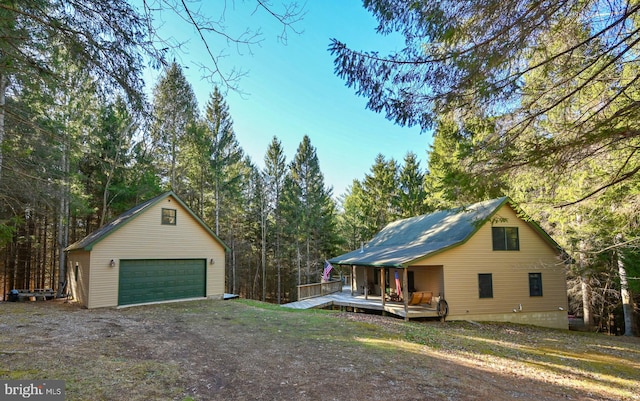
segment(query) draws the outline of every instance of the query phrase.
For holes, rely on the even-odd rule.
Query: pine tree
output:
[[[225,209],[225,195],[233,193],[233,187],[238,185],[241,176],[237,166],[243,159],[243,152],[235,136],[232,119],[230,115],[228,106],[217,86],[212,93],[206,107],[205,118],[207,133],[211,142],[210,166],[213,186],[215,210],[215,232],[220,233],[220,215]]]
[[[154,120],[152,124],[151,137],[154,147],[154,156],[157,161],[159,171],[166,183],[167,187],[179,194],[184,190],[185,184],[182,180],[185,166],[181,156],[181,151],[186,139],[196,123],[198,115],[198,105],[192,88],[186,79],[180,66],[174,62],[166,69],[153,89],[153,114]]]
[[[267,150],[264,161],[265,165],[263,172],[263,176],[267,200],[267,209],[270,217],[268,231],[273,237],[274,244],[272,245],[277,274],[276,275],[276,299],[278,304],[281,304],[282,287],[281,289],[282,275],[282,256],[281,251],[282,229],[282,212],[280,205],[284,185],[284,181],[287,173],[286,158],[280,142],[275,135]]]
[[[345,194],[341,201],[341,212],[338,216],[338,223],[339,231],[344,239],[344,246],[341,251],[347,252],[355,249],[361,246],[363,242],[371,239],[370,231],[366,224],[365,215],[366,205],[366,196],[360,180],[355,179],[347,189]]]
[[[416,155],[412,152],[408,152],[404,159],[404,163],[401,169],[399,177],[399,188],[398,201],[399,217],[404,218],[417,216],[426,213],[428,209],[426,203],[427,194],[425,190],[424,178],[425,176],[421,169]]]
[[[115,102],[102,105],[94,130],[82,140],[84,150],[80,157],[78,170],[80,175],[86,207],[90,210],[87,225],[87,233],[104,225],[112,218],[128,209],[131,205],[127,200],[128,184],[126,180],[126,167],[131,166],[129,152],[137,126],[130,111],[122,98],[117,98]]]
[[[399,187],[398,176],[398,165],[394,159],[386,160],[382,154],[378,154],[374,164],[371,168],[371,174],[366,174],[362,186],[364,190],[364,194],[365,218],[367,222],[369,240],[381,229],[390,222],[396,220],[400,213],[397,207],[398,194],[397,189]]]
[[[506,193],[507,185],[501,174],[475,168],[474,158],[483,157],[482,151],[480,144],[492,131],[492,124],[487,121],[468,120],[463,122],[456,122],[452,118],[444,117],[439,120],[434,136],[434,140],[428,155],[428,172],[425,177],[425,185],[429,194],[428,201],[430,208],[440,210],[472,204],[482,200],[499,197]]]
[[[309,137],[305,135],[290,166],[290,179],[285,183],[286,193],[284,197],[288,203],[288,216],[296,216],[293,221],[287,221],[287,227],[298,226],[297,232],[289,232],[294,238],[298,263],[298,285],[302,284],[302,266],[304,266],[305,283],[315,282],[323,265],[323,259],[332,248],[336,240],[334,236],[335,225],[335,210],[331,195],[331,191],[325,188],[323,176],[321,172],[315,148],[311,144]]]

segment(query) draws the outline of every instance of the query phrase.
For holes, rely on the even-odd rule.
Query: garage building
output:
[[[205,298],[221,299],[224,295],[225,281],[225,252],[229,249],[202,220],[174,193],[170,191],[141,204],[122,214],[106,225],[66,248],[68,279],[70,295],[87,308],[122,306],[164,301]]]

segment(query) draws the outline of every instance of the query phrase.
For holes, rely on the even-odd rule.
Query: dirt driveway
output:
[[[640,344],[639,340],[501,324],[414,322],[408,323],[389,317],[322,311],[295,311],[249,301],[200,301],[117,309],[88,310],[58,302],[36,303],[0,303],[0,379],[60,379],[66,381],[66,400],[464,400],[640,400],[637,390],[640,368]]]

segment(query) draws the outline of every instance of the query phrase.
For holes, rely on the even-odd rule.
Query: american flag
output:
[[[333,267],[329,262],[325,260],[324,269],[322,277],[322,280],[326,282],[327,281],[329,281],[330,273],[333,268]]]

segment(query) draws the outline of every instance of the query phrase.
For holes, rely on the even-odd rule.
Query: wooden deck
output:
[[[383,307],[381,296],[369,295],[367,300],[363,295],[351,295],[350,287],[344,286],[342,291],[323,296],[306,299],[282,305],[284,307],[296,309],[302,309],[323,308],[333,306],[348,307],[358,309],[374,311],[383,311],[406,319],[428,317],[439,317],[435,301],[430,305],[425,304],[409,306],[406,314],[403,303],[386,301]]]

